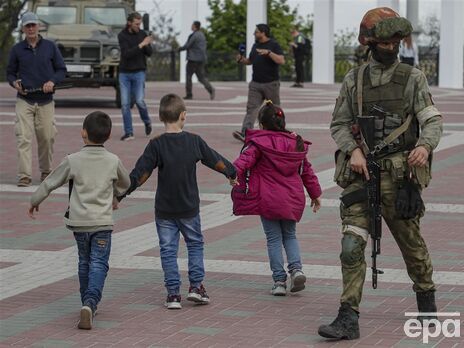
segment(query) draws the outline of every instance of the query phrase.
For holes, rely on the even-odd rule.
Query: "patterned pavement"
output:
[[[32,188],[15,187],[16,157],[14,130],[15,92],[5,84],[0,85],[0,347],[109,347],[374,347],[463,347],[462,339],[436,334],[423,344],[423,336],[408,338],[403,329],[406,319],[405,312],[416,312],[415,297],[399,251],[385,225],[379,267],[384,270],[377,291],[371,288],[369,275],[366,281],[360,319],[361,339],[348,342],[328,342],[317,336],[317,327],[332,320],[337,312],[340,292],[341,276],[338,257],[340,246],[338,199],[340,191],[332,181],[334,144],[329,135],[328,126],[339,85],[308,85],[303,89],[293,89],[282,83],[281,96],[289,127],[311,141],[310,158],[324,189],[324,206],[317,215],[307,209],[297,228],[305,271],[309,279],[305,291],[281,298],[268,294],[272,285],[263,233],[258,217],[236,217],[232,215],[228,182],[221,176],[200,165],[198,171],[202,205],[202,222],[205,238],[206,287],[212,300],[211,305],[198,307],[184,301],[181,311],[168,311],[163,306],[165,294],[153,218],[153,199],[157,175],[152,176],[142,188],[122,203],[115,216],[117,222],[114,233],[110,269],[94,329],[87,332],[76,329],[80,305],[78,293],[77,258],[74,238],[63,226],[62,217],[67,203],[66,188],[61,188],[41,205],[37,220],[30,220],[26,213]],[[434,155],[433,179],[424,196],[428,210],[422,222],[422,232],[432,256],[439,311],[461,313],[457,320],[462,326],[464,307],[464,237],[462,223],[464,216],[464,191],[459,173],[464,173],[464,90],[441,89],[433,88],[434,101],[445,117],[444,137]],[[109,113],[114,121],[113,137],[107,142],[107,148],[121,157],[126,167],[130,170],[148,142],[143,135],[143,125],[134,110],[136,140],[127,143],[119,141],[122,119],[112,102],[114,93],[110,88],[97,90],[85,89],[62,90],[57,93],[56,121],[59,132],[55,144],[54,165],[58,164],[65,154],[78,151],[82,144],[79,133],[84,116],[98,108]],[[235,159],[242,146],[231,137],[232,131],[239,128],[244,114],[247,91],[246,83],[214,83],[217,90],[215,101],[210,101],[201,86],[194,86],[195,99],[187,102],[187,130],[200,134],[210,145],[231,160]],[[158,101],[165,93],[174,92],[183,95],[183,85],[176,83],[147,83],[147,100],[156,134],[163,130],[157,118]],[[186,250],[182,245],[179,254],[182,277],[186,279]],[[37,157],[35,152],[33,184],[38,185]],[[183,284],[184,295],[189,284]]]

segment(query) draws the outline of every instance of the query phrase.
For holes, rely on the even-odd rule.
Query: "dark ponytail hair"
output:
[[[278,131],[289,133],[292,133],[286,129],[285,115],[283,111],[280,107],[273,104],[271,100],[266,100],[263,106],[259,109],[258,120],[265,130]],[[300,152],[304,152],[304,142],[300,135],[297,135],[296,139],[297,143],[296,147],[296,151]]]

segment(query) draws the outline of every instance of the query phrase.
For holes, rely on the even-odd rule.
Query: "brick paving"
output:
[[[308,208],[297,227],[302,255],[309,279],[305,291],[281,299],[270,295],[271,280],[264,237],[258,217],[233,217],[228,196],[230,188],[223,177],[200,165],[198,172],[202,203],[202,220],[206,242],[205,254],[207,271],[205,284],[213,302],[207,306],[195,306],[184,301],[181,311],[168,311],[163,306],[165,294],[153,218],[153,192],[156,186],[156,174],[152,176],[138,193],[123,202],[115,214],[116,222],[110,270],[93,330],[86,332],[77,329],[79,306],[76,251],[71,233],[64,228],[61,218],[66,206],[66,188],[59,190],[41,205],[37,221],[29,220],[26,214],[31,189],[16,189],[16,156],[14,132],[14,91],[4,83],[0,87],[0,347],[332,347],[463,347],[462,338],[434,337],[424,344],[421,337],[409,338],[404,334],[405,312],[416,312],[415,298],[399,251],[386,226],[378,266],[388,272],[379,278],[379,289],[373,290],[367,277],[361,309],[361,339],[349,342],[328,342],[317,336],[317,327],[332,320],[337,311],[341,284],[338,258],[340,242],[337,200],[340,190],[332,182],[334,144],[327,131],[339,85],[307,85],[305,89],[295,90],[282,83],[281,97],[289,126],[312,142],[310,159],[324,186],[324,208],[315,215]],[[464,216],[464,198],[461,180],[464,167],[464,91],[433,88],[434,100],[445,117],[444,137],[434,156],[432,185],[424,193],[428,211],[422,222],[422,231],[432,257],[437,285],[437,302],[441,312],[459,312],[461,325],[464,308],[464,238],[462,223]],[[139,116],[134,112],[136,139],[128,143],[119,142],[122,118],[113,104],[114,92],[110,88],[97,90],[84,89],[62,90],[57,93],[56,116],[58,131],[55,148],[54,165],[58,164],[65,154],[77,151],[82,145],[79,132],[84,116],[97,108],[113,116],[113,136],[105,146],[121,157],[127,168],[131,168],[147,143]],[[187,130],[201,134],[209,144],[230,159],[234,159],[242,146],[231,137],[232,130],[238,129],[244,115],[247,90],[246,83],[214,83],[217,88],[216,100],[211,102],[202,87],[194,86],[195,100],[187,102]],[[147,99],[156,134],[163,130],[156,117],[160,97],[171,91],[183,96],[184,88],[180,83],[147,83]],[[182,245],[179,254],[182,279],[186,280],[186,250]],[[36,147],[34,143],[33,185],[38,183]],[[185,296],[188,285],[184,283],[182,291]]]

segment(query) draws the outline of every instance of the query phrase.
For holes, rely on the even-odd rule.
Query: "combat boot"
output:
[[[358,319],[359,317],[359,313],[351,308],[351,306],[347,303],[342,303],[339,309],[339,312],[337,317],[331,324],[327,325],[323,325],[319,327],[318,332],[319,335],[326,338],[339,339],[345,339],[349,340],[358,339],[360,336]]]
[[[424,292],[417,292],[416,295],[418,309],[419,313],[423,313],[428,315],[420,315],[416,318],[421,322],[421,325],[424,320],[438,319],[436,315],[429,315],[437,312],[437,307],[435,301],[435,290],[431,290]],[[429,322],[429,326],[435,326],[435,324]]]

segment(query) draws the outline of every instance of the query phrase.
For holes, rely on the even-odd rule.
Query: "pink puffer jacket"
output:
[[[260,215],[267,219],[283,219],[300,221],[306,203],[304,191],[304,186],[312,199],[320,197],[321,193],[321,188],[312,168],[306,157],[310,142],[305,141],[305,152],[296,152],[296,135],[290,133],[262,130],[250,130],[246,132],[245,146],[239,157],[234,163],[238,173],[239,184],[232,189],[233,210],[235,215]]]

